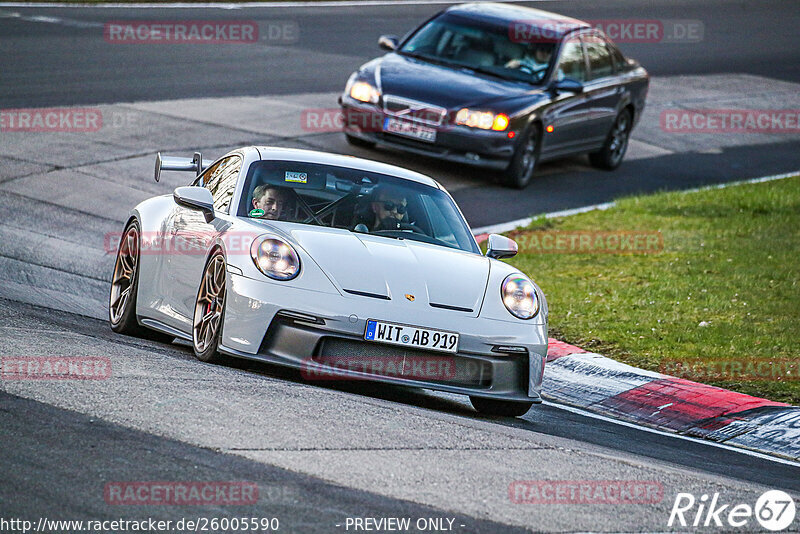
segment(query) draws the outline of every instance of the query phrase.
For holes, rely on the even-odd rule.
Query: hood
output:
[[[484,296],[490,268],[489,259],[476,254],[406,239],[396,239],[353,233],[345,230],[298,225],[284,230],[302,247],[345,294],[367,298],[392,299],[393,305],[420,308],[458,309],[462,313],[477,316]],[[404,295],[413,295],[414,301],[409,301]]]
[[[541,88],[521,82],[503,80],[468,70],[459,70],[400,55],[395,53],[390,53],[383,57],[376,67],[382,93],[411,99],[436,105],[450,109],[467,106],[474,106],[512,98],[535,92],[540,92]]]

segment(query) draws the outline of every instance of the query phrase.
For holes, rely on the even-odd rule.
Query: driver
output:
[[[515,68],[527,73],[534,74],[540,79],[546,70],[550,61],[552,53],[550,49],[542,46],[537,46],[533,51],[533,55],[528,47],[521,58],[508,61],[505,65],[506,68]]]
[[[387,230],[395,230],[400,229],[400,225],[407,211],[407,200],[404,194],[397,188],[385,185],[379,185],[375,192],[374,200],[371,203],[371,208],[374,218],[370,226],[370,231]]]
[[[281,220],[288,202],[288,195],[284,188],[270,185],[262,185],[255,188],[252,201],[253,207],[265,211],[259,218],[273,220]]]

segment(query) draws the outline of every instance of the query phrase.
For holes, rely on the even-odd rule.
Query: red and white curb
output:
[[[699,383],[637,368],[550,338],[543,390],[546,399],[610,417],[658,429],[710,440],[794,460],[800,460],[800,408]]]

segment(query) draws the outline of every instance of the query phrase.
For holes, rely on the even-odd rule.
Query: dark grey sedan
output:
[[[593,166],[611,170],[621,165],[631,131],[643,112],[649,81],[647,72],[636,61],[626,58],[606,36],[585,22],[536,9],[506,4],[481,3],[454,6],[442,11],[402,38],[382,36],[378,45],[391,52],[361,66],[350,78],[340,101],[345,117],[345,134],[352,145],[380,146],[501,171],[508,186],[523,188],[530,182],[538,162],[587,152]]]

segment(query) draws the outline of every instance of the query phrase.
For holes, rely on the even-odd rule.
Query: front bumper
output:
[[[508,131],[498,132],[460,126],[445,125],[439,126],[435,143],[430,143],[382,131],[384,118],[389,117],[381,110],[371,106],[361,106],[345,101],[340,101],[344,117],[355,116],[356,120],[344,119],[344,130],[347,135],[384,147],[452,162],[501,171],[507,168],[514,153],[515,145],[513,140],[508,138]]]
[[[490,320],[455,311],[431,308],[419,300],[415,303],[388,301],[359,296],[347,296],[299,289],[285,284],[265,282],[230,273],[220,351],[231,355],[300,368],[306,379],[330,380],[336,377],[369,380],[497,399],[539,402],[547,348],[546,325],[523,322]],[[367,319],[377,319],[456,332],[460,334],[458,353],[434,352],[364,341]],[[501,352],[501,348],[516,347],[519,353]],[[425,364],[435,370],[431,373],[425,371]]]

